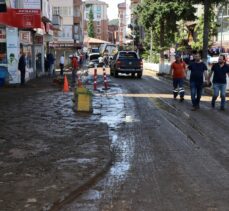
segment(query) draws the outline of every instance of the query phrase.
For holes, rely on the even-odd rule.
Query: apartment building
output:
[[[120,46],[122,46],[126,41],[126,25],[127,27],[126,20],[126,2],[124,2],[119,4],[118,5],[118,11],[119,27],[118,32],[119,36],[117,37],[119,37],[119,41],[118,41]]]
[[[51,49],[55,56],[56,60],[56,66],[60,65],[59,64],[59,59],[61,55],[64,55],[66,59],[65,59],[67,64],[69,61],[68,57],[77,51],[77,49],[82,49],[83,43],[83,35],[82,28],[83,24],[82,17],[82,1],[80,0],[66,0],[62,1],[58,0],[50,0],[52,4],[53,13],[53,17],[56,17],[60,16],[62,24],[60,30],[58,30],[52,42],[49,43]]]
[[[220,26],[218,29],[218,33],[217,36],[215,44],[214,42],[214,47],[217,47],[221,49],[221,51],[229,53],[229,3],[225,3],[224,5],[219,5],[216,10],[217,17],[217,21]]]
[[[87,0],[83,2],[83,9],[84,13],[83,17],[84,21],[84,28],[83,28],[85,37],[86,36],[88,36],[87,29],[87,24],[89,20],[89,14],[91,7],[92,9],[94,20],[94,26],[95,38],[103,40],[108,41],[108,21],[107,12],[108,4],[107,4],[104,2],[97,0]]]
[[[119,29],[118,25],[108,25],[108,41],[111,43],[117,44],[115,43],[119,40],[118,35],[118,29]]]

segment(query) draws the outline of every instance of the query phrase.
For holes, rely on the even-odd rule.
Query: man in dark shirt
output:
[[[21,52],[21,54],[18,64],[18,69],[21,73],[21,85],[24,85],[25,81],[26,64],[25,53],[23,52]]]
[[[190,83],[191,97],[193,108],[192,110],[194,111],[198,109],[199,109],[199,105],[202,93],[203,83],[204,79],[203,76],[205,76],[206,81],[207,79],[207,67],[204,62],[201,61],[201,59],[200,54],[196,54],[194,57],[195,61],[189,65],[188,69],[191,71],[190,79]]]
[[[229,76],[229,67],[226,63],[226,59],[224,55],[220,55],[217,63],[212,66],[211,72],[208,79],[209,83],[212,75],[214,72],[213,79],[213,95],[211,104],[213,109],[215,107],[215,103],[220,91],[221,103],[220,109],[223,110],[225,109],[226,91],[226,74],[228,74]]]

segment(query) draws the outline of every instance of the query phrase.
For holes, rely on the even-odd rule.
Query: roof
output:
[[[89,37],[85,37],[84,39],[84,43],[87,43],[92,44],[90,43],[99,44],[106,43],[110,43],[110,42],[103,40],[98,39]]]
[[[95,0],[86,0],[82,3],[86,4],[99,5],[106,5],[108,8],[108,4],[106,2]]]

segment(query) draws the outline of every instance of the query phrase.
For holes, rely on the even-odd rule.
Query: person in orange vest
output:
[[[173,79],[173,96],[175,100],[179,93],[180,97],[180,101],[182,102],[184,99],[184,97],[185,91],[183,86],[185,77],[186,77],[186,72],[187,70],[185,62],[184,63],[179,55],[176,55],[176,60],[171,65],[170,74],[172,75]]]
[[[75,86],[76,80],[76,74],[79,67],[79,64],[77,55],[74,54],[72,58],[72,86]]]

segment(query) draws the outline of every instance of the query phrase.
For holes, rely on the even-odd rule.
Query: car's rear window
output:
[[[89,61],[90,60],[94,60],[99,58],[100,57],[99,53],[98,55],[90,55]]]
[[[137,54],[133,52],[120,52],[119,54],[119,58],[132,59],[134,58],[135,60],[137,58]]]

